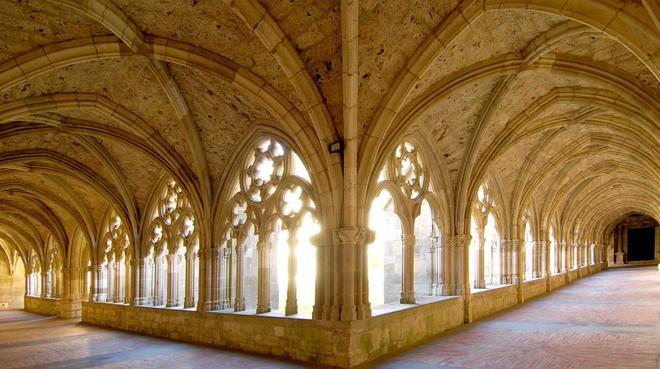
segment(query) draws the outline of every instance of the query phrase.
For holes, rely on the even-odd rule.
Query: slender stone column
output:
[[[231,308],[231,297],[232,275],[232,264],[231,266],[232,254],[231,241],[228,241],[228,246],[221,249],[221,272],[222,280],[220,285],[221,301],[221,309],[227,309]]]
[[[415,304],[414,279],[414,256],[415,238],[414,234],[404,234],[402,237],[403,259],[402,278],[402,289],[400,302],[403,304]]]
[[[90,268],[91,273],[90,294],[90,300],[94,302],[99,301],[99,286],[100,270],[100,266],[96,265],[92,265]]]
[[[176,255],[171,253],[166,256],[167,266],[167,288],[166,307],[173,307],[178,306],[178,275]]]
[[[518,302],[521,303],[524,301],[523,290],[523,286],[525,271],[524,263],[525,245],[524,240],[516,239],[512,239],[508,241],[511,257],[511,262],[510,264],[512,268],[509,272],[511,276],[511,283],[517,285]]]
[[[499,240],[500,262],[500,284],[505,285],[511,283],[510,279],[508,257],[509,259],[509,247],[508,243],[504,240]]]
[[[235,288],[234,307],[234,311],[245,311],[245,306],[244,286],[245,282],[244,278],[245,260],[245,252],[247,248],[245,240],[237,240],[235,250],[236,254],[235,277]],[[291,253],[291,249],[289,249],[289,263],[292,256]],[[291,282],[291,274],[289,274],[289,285]],[[288,239],[291,239],[291,234]],[[290,268],[288,273],[291,273]]]
[[[116,261],[113,263],[114,273],[114,277],[113,302],[116,303],[123,303],[122,285],[121,262]]]
[[[535,241],[536,261],[536,267],[533,274],[536,278],[542,278],[545,274],[544,266],[545,264],[545,245],[540,243],[540,241]]]
[[[440,265],[439,250],[439,237],[435,236],[430,236],[430,244],[431,244],[429,252],[430,252],[431,268],[430,275],[431,273],[431,283],[430,294],[435,296],[440,294],[439,265]]]
[[[287,241],[289,253],[288,256],[288,277],[287,294],[285,311],[285,315],[293,315],[298,313],[297,294],[297,286],[295,282],[297,274],[297,257],[296,259],[297,241],[295,238],[295,232],[290,231],[289,236]]]
[[[206,254],[207,272],[210,276],[209,287],[209,291],[206,311],[213,311],[221,308],[220,277],[220,267],[221,249],[217,247],[211,247],[206,250]]]
[[[132,293],[133,275],[132,265],[127,254],[124,259],[123,267],[124,267],[123,277],[123,281],[122,286],[123,286],[122,297],[122,302],[125,304],[130,304],[133,299],[131,296]]]
[[[577,261],[576,259],[578,278],[584,277],[583,276],[584,254],[583,249],[584,251],[584,245],[579,243],[574,243],[573,246],[577,251]]]
[[[137,264],[136,277],[135,279],[136,281],[134,301],[133,304],[137,306],[144,305],[147,303],[146,288],[146,262],[143,257]]]
[[[484,248],[485,240],[483,237],[483,232],[480,231],[478,234],[478,246],[476,255],[477,259],[475,262],[476,271],[475,272],[475,281],[474,288],[481,289],[486,289],[485,272],[485,252]]]
[[[195,253],[191,246],[186,245],[186,249],[185,256],[186,260],[185,275],[186,273],[185,287],[184,308],[190,308],[195,307],[196,303],[194,293],[194,273]]]
[[[271,311],[270,300],[270,255],[268,243],[260,237],[256,247],[258,255],[258,291],[256,313],[266,313]]]
[[[560,243],[556,241],[555,242],[555,265],[553,266],[556,274],[562,273],[563,267],[563,259],[562,247]]]
[[[48,273],[44,271],[44,272],[41,273],[42,282],[41,283],[41,297],[44,298],[48,298],[49,296],[49,282]]]
[[[544,240],[540,240],[536,243],[539,253],[539,269],[536,274],[537,278],[546,278],[549,274],[549,263],[550,265],[549,256],[548,243]]]

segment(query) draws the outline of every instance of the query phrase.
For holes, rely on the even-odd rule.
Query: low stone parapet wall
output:
[[[353,366],[408,346],[462,324],[464,320],[462,297],[457,297],[376,316],[371,319],[352,322],[323,321],[256,315],[245,315],[211,312],[201,313],[189,310],[140,307],[99,303],[83,303],[82,318],[84,322],[187,342],[198,343],[285,357],[313,363],[343,367]]]
[[[201,313],[193,310],[160,308],[91,302],[82,302],[82,320],[88,323],[187,342],[211,345],[289,358],[315,364],[343,367],[355,366],[418,343],[464,323],[466,318],[464,297],[455,296],[419,305],[402,305],[368,319],[350,322],[336,321],[320,321],[290,317],[213,312]],[[518,304],[518,290],[516,284],[474,292],[471,296],[471,312],[473,320],[478,320]],[[566,274],[558,274],[545,278],[526,281],[522,285],[524,299],[528,299],[545,293],[548,286],[553,290],[565,285]],[[572,271],[573,275],[577,279],[577,271]]]
[[[26,296],[24,302],[24,309],[28,311],[40,314],[57,316],[61,316],[60,305],[60,299],[50,298],[45,298],[33,296]]]
[[[545,278],[540,278],[531,280],[524,281],[523,286],[523,293],[524,301],[544,294],[547,292],[547,283]]]
[[[550,287],[550,291],[557,289],[566,285],[566,274],[564,273],[554,275],[550,276],[549,287]]]
[[[517,292],[517,285],[508,285],[475,292],[472,296],[472,316],[473,320],[478,320],[515,305],[518,303]]]

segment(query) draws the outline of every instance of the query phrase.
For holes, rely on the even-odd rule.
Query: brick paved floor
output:
[[[578,280],[568,286],[477,323],[461,327],[408,351],[385,357],[372,365],[377,368],[386,369],[473,368],[643,368],[660,369],[660,274],[652,267],[609,270]]]
[[[385,369],[484,368],[660,368],[660,274],[652,268],[629,268],[606,271],[577,281],[569,286],[483,321],[459,328],[410,350],[385,357],[368,366]],[[84,368],[88,367],[121,368],[304,368],[302,364],[207,347],[180,343],[147,336],[81,324],[74,320],[57,319],[19,311],[0,311],[0,368]]]

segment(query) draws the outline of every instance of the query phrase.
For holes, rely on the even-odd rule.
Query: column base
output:
[[[206,303],[206,311],[211,311],[218,310],[220,307],[220,302],[218,301],[210,301]]]
[[[285,310],[285,315],[294,315],[298,313],[297,305],[297,301],[288,301],[287,299]]]
[[[440,294],[444,296],[452,296],[456,294],[456,285],[450,284],[441,284],[440,287]]]
[[[487,289],[485,280],[481,280],[479,281],[475,281],[473,288],[478,289]]]
[[[358,305],[357,310],[357,318],[359,319],[363,319],[371,317],[371,307],[370,303],[366,303],[364,304]]]
[[[400,299],[400,303],[405,304],[415,304],[416,302],[416,300],[414,292],[411,292],[411,293],[404,295],[403,293]]]
[[[245,304],[245,300],[244,299],[241,301],[236,301],[234,305],[234,311],[244,311],[246,308]]]

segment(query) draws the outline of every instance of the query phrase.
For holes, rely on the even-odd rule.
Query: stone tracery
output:
[[[221,246],[213,265],[219,269],[219,278],[211,280],[212,284],[219,283],[219,288],[212,287],[211,291],[220,291],[215,308],[239,310],[255,309],[257,313],[266,313],[277,309],[288,315],[297,314],[301,307],[309,311],[314,301],[315,256],[309,237],[316,233],[316,208],[308,172],[298,155],[281,140],[273,136],[266,136],[258,139],[249,147],[244,164],[239,167],[232,186],[233,191],[224,215],[224,222],[220,228]],[[299,264],[298,260],[301,256],[301,251],[311,253],[312,260],[305,260],[305,264]],[[301,280],[299,265],[311,268]],[[304,283],[304,297],[298,290]],[[301,232],[306,233],[301,240]]]
[[[27,266],[26,294],[58,302],[69,315],[80,315],[80,298],[70,291],[86,291],[92,301],[118,304],[83,303],[86,308],[143,313],[137,305],[197,310],[211,321],[238,319],[250,325],[250,314],[203,314],[207,311],[240,311],[304,317],[314,304],[314,320],[368,320],[381,303],[426,303],[422,296],[462,295],[461,322],[483,316],[484,297],[515,289],[515,301],[552,289],[626,258],[617,223],[636,211],[660,218],[658,187],[657,65],[658,36],[652,11],[636,2],[617,8],[607,1],[568,2],[559,10],[552,1],[463,1],[459,4],[395,11],[383,3],[372,13],[358,1],[324,8],[320,1],[309,14],[326,16],[320,29],[304,15],[296,25],[286,14],[304,14],[304,5],[284,2],[230,1],[220,4],[176,5],[177,21],[143,9],[162,10],[162,3],[97,0],[82,3],[51,0],[5,4],[20,28],[33,23],[26,14],[58,14],[69,27],[45,20],[39,41],[20,39],[14,24],[8,24],[0,68],[1,120],[0,194],[2,243],[11,243]],[[427,20],[417,28],[387,27],[410,17]],[[195,32],[179,32],[182,19],[189,19]],[[244,145],[253,132],[279,132],[260,136]],[[227,336],[204,341],[228,342],[243,347]],[[153,183],[165,172],[166,178],[154,192]],[[517,31],[488,34],[495,27]],[[217,22],[208,22],[206,14],[217,16]],[[76,249],[73,234],[82,235]],[[217,38],[217,26],[227,37]],[[309,41],[310,33],[323,41]]]

